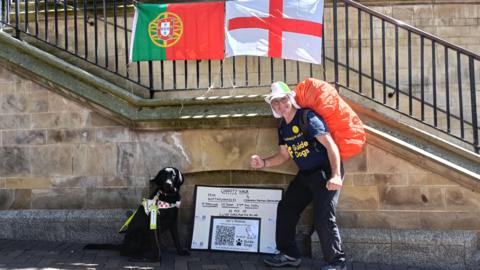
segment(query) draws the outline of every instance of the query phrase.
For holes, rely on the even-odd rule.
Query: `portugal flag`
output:
[[[163,60],[187,60],[210,59],[224,59],[224,2],[210,2],[208,3],[170,4],[149,4],[137,3],[133,26],[130,55],[130,61]]]

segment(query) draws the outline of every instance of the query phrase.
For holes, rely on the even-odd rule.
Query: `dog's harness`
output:
[[[150,229],[152,230],[156,230],[157,226],[157,215],[159,210],[162,209],[168,209],[177,207],[178,208],[180,207],[181,201],[178,201],[174,203],[169,203],[158,199],[158,195],[159,194],[155,195],[153,199],[149,200],[144,198],[142,202],[142,204],[144,208],[145,213],[148,215],[150,214]]]
[[[181,202],[182,201],[177,201],[174,203],[169,203],[158,199],[158,193],[153,199],[149,200],[144,198],[142,202],[142,205],[146,214],[149,215],[150,213],[150,229],[152,230],[156,230],[157,228],[157,218],[158,210],[162,209],[166,209],[175,208],[175,207],[180,208]],[[121,232],[125,232],[128,226],[135,215],[137,211],[135,211],[126,221],[123,225],[119,231],[121,234]]]

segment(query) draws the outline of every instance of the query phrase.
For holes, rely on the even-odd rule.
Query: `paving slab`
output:
[[[117,251],[107,250],[83,250],[83,244],[77,243],[20,240],[16,241],[0,239],[0,270],[26,269],[31,270],[104,270],[136,269],[153,270],[229,270],[268,270],[275,269],[265,265],[262,260],[264,255],[256,254],[191,251],[189,256],[177,256],[172,248],[165,250],[161,262],[129,262],[127,258],[120,256]],[[346,265],[348,270],[428,270],[420,268],[413,268],[401,265],[390,265],[375,263],[366,263],[350,262]],[[300,267],[282,268],[282,270],[307,270],[320,269],[324,265],[324,261],[305,257]]]

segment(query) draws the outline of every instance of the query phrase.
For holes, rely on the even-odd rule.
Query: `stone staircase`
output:
[[[92,110],[133,130],[162,130],[217,129],[274,128],[277,124],[271,119],[270,110],[263,102],[262,94],[268,92],[267,88],[231,89],[220,93],[213,91],[170,91],[157,94],[155,99],[149,99],[146,90],[89,63],[79,61],[69,54],[47,46],[36,40],[26,37],[21,41],[15,39],[0,31],[0,64],[64,97]],[[478,194],[480,190],[480,156],[463,148],[461,144],[446,140],[441,133],[427,127],[420,127],[397,113],[342,89],[342,94],[360,115],[366,124],[370,143],[383,149],[388,149],[396,156],[448,178],[463,188]],[[354,261],[378,263],[399,263],[443,269],[480,269],[480,255],[478,240],[478,230],[461,230],[461,224],[451,230],[434,228],[430,230],[425,229],[371,228],[344,228],[342,232],[346,248]],[[60,209],[38,210],[13,210],[3,211],[0,220],[5,229],[0,231],[0,237],[5,238],[96,242],[119,242],[115,229],[123,220],[124,209],[103,210],[93,209]],[[320,253],[317,237],[313,234],[311,244],[311,254],[318,257]],[[223,170],[221,166],[206,167],[205,170]],[[195,174],[199,167],[186,172]],[[242,166],[233,169],[246,170]],[[430,226],[426,220],[425,228]]]

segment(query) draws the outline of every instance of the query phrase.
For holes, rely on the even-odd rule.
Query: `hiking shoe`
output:
[[[298,266],[302,263],[300,258],[294,258],[287,255],[283,253],[278,253],[280,254],[273,255],[268,257],[264,259],[264,263],[270,266],[274,267],[293,266]]]
[[[334,264],[330,264],[322,267],[321,270],[345,270],[347,269],[346,264],[345,262],[341,262],[343,263]]]

